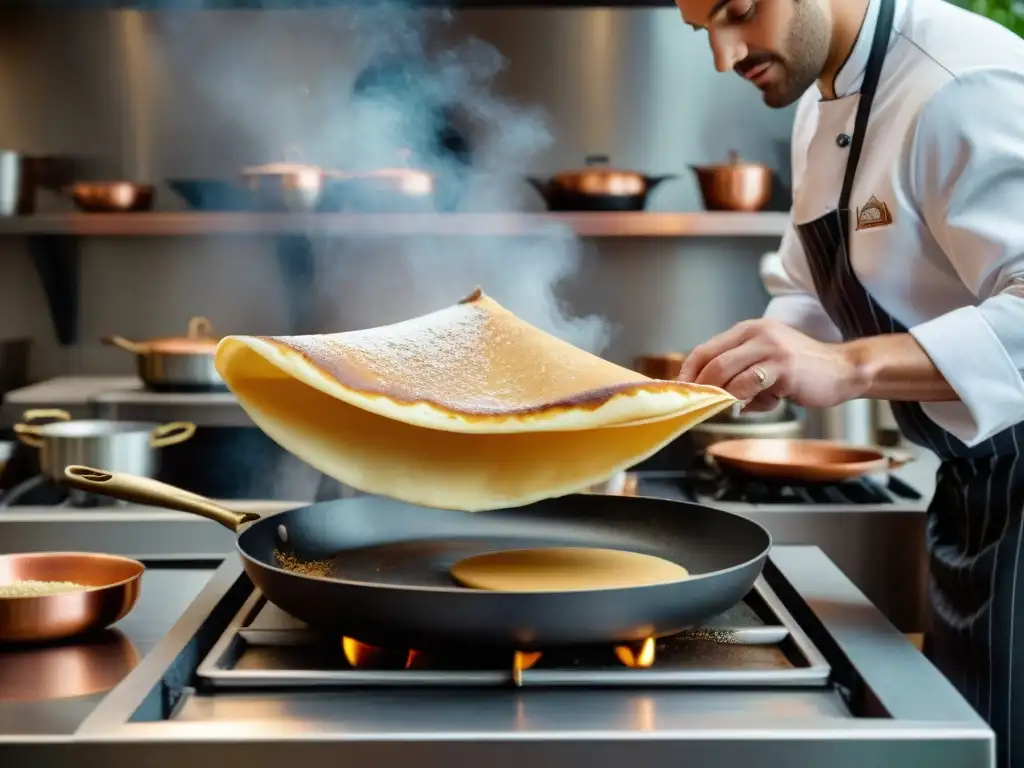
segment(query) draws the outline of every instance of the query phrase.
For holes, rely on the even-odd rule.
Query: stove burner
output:
[[[462,647],[428,652],[398,648],[378,648],[351,638],[331,639],[323,637],[267,602],[256,590],[197,670],[201,681],[214,688],[389,686],[647,686],[826,685],[830,671],[827,663],[762,578],[743,602],[703,627],[631,645],[520,651],[512,652]]]

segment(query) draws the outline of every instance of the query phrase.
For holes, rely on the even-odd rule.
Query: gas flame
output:
[[[648,637],[643,641],[638,651],[629,645],[616,646],[614,650],[616,656],[623,665],[630,668],[647,668],[652,666],[655,660],[655,642],[653,637]]]
[[[541,659],[542,652],[525,652],[515,651],[513,658],[513,682],[517,687],[522,685],[522,673],[531,668]]]
[[[343,637],[341,643],[345,657],[349,663],[354,668],[358,668],[362,666],[370,666],[375,657],[380,655],[381,651],[373,646],[367,645],[349,637]]]
[[[405,655],[366,644],[349,637],[342,637],[341,644],[345,658],[354,669],[394,669],[402,667],[409,670],[420,660],[421,652],[414,650],[409,650]]]

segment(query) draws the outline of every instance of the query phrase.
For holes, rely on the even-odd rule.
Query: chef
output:
[[[723,387],[760,409],[785,396],[808,407],[830,407],[858,397],[889,400],[903,434],[942,458],[928,520],[933,626],[927,653],[996,731],[999,766],[1024,768],[1024,548],[1024,104],[1024,41],[991,21],[939,0],[677,0],[685,22],[708,35],[717,68],[748,78],[771,108],[797,103],[792,146],[794,193],[792,224],[783,238],[771,304],[762,319],[740,323],[696,348],[688,358],[679,378]]]

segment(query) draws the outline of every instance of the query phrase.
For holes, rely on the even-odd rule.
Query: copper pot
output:
[[[120,348],[136,355],[138,375],[147,387],[156,391],[206,391],[227,389],[214,364],[214,356],[219,341],[209,320],[203,317],[195,317],[190,320],[187,335],[157,338],[144,341],[132,341],[117,335],[105,337],[103,342]]]
[[[124,213],[151,210],[154,199],[154,186],[146,184],[139,184],[126,181],[107,181],[105,182],[80,182],[70,185],[66,190],[79,210],[91,213]]]
[[[736,152],[730,152],[728,163],[721,165],[699,166],[691,166],[697,177],[705,207],[708,211],[732,211],[753,212],[761,210],[771,198],[773,171],[765,165],[742,162]]]
[[[552,211],[639,211],[645,208],[649,195],[655,187],[665,181],[677,177],[672,175],[649,176],[636,171],[609,167],[609,157],[602,155],[590,155],[585,160],[585,168],[560,172],[547,179],[527,178],[528,182],[536,188]]]

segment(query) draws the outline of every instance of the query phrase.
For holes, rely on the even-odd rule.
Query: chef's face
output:
[[[826,63],[831,35],[831,19],[826,0],[676,0],[684,21],[696,29],[707,30],[717,69],[722,72],[733,70],[759,88],[767,105],[777,108],[792,104],[820,77]]]

